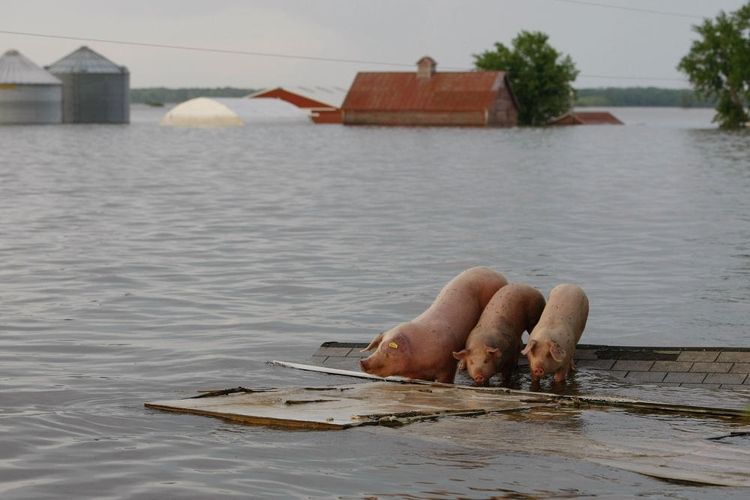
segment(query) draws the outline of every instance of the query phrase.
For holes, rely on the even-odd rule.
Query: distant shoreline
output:
[[[691,89],[669,89],[654,87],[602,87],[576,89],[577,97],[574,107],[578,108],[589,107],[665,107],[688,108],[712,108],[716,105],[714,101],[700,98]],[[244,97],[261,89],[226,87],[205,88],[201,87],[169,88],[165,87],[132,88],[130,95],[132,103],[147,104],[153,106],[161,106],[171,103],[179,103],[197,97]]]

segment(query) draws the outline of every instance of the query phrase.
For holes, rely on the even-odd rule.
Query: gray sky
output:
[[[746,0],[258,0],[0,0],[0,30],[89,38],[317,57],[412,64],[425,54],[438,60],[438,69],[471,69],[474,54],[493,47],[496,40],[506,44],[521,30],[544,31],[556,49],[571,56],[581,72],[575,87],[632,86],[688,87],[686,80],[674,69],[694,38],[691,26],[700,22],[700,17],[714,17],[720,10],[734,11]],[[231,86],[258,88],[281,85],[338,85],[347,88],[357,71],[405,71],[409,68],[190,51],[121,45],[99,42],[41,38],[0,33],[0,52],[15,47],[38,64],[47,65],[85,44],[131,70],[131,87],[158,86]],[[600,7],[596,4],[684,14],[690,17]],[[630,78],[601,78],[597,76],[614,76]]]

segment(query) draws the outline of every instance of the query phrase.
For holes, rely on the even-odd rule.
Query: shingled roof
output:
[[[429,78],[421,78],[414,72],[364,72],[357,75],[342,106],[343,110],[372,111],[416,111],[439,112],[484,110],[492,106],[497,97],[499,88],[508,87],[505,73],[500,71],[482,71],[480,72],[436,72]]]

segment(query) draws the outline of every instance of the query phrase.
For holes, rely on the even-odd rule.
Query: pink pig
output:
[[[517,367],[523,331],[531,332],[537,324],[545,306],[544,296],[537,290],[529,285],[518,283],[512,283],[498,290],[488,303],[477,324],[469,335],[464,349],[458,352],[453,352],[453,356],[466,366],[469,375],[477,385],[486,385],[494,374],[501,372],[506,382],[511,372]]]
[[[570,284],[561,284],[551,290],[546,306],[536,326],[531,333],[525,349],[520,353],[528,357],[532,378],[532,382],[536,382],[546,374],[555,373],[554,382],[564,382],[570,370],[575,370],[573,359],[576,347],[585,327],[589,310],[589,304],[586,294],[579,286]]]
[[[507,284],[507,280],[500,274],[486,267],[473,267],[461,273],[444,286],[429,308],[413,320],[396,326],[376,336],[364,351],[377,350],[370,356],[360,361],[361,368],[365,372],[383,377],[395,375],[416,379],[452,383],[455,375],[457,361],[452,355],[453,351],[463,348],[467,337],[495,292]]]

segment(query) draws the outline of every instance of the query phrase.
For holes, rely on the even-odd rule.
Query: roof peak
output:
[[[94,50],[87,46],[83,45],[74,51],[48,66],[47,69],[54,73],[110,73],[114,74],[127,73],[127,69],[116,64]]]
[[[29,84],[60,85],[61,83],[57,78],[39,66],[15,49],[12,49],[5,52],[0,58],[0,83],[9,84]]]

